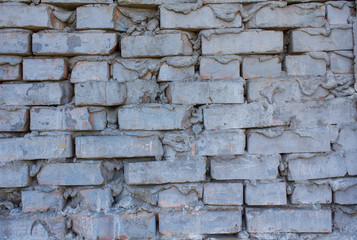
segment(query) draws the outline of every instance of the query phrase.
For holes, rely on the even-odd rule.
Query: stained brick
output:
[[[75,64],[72,70],[71,77],[71,82],[73,83],[77,83],[89,81],[108,81],[109,79],[109,67],[108,63],[104,61],[98,62],[80,61]]]
[[[28,186],[30,182],[29,173],[29,167],[26,165],[16,166],[18,165],[9,165],[5,166],[1,166],[0,169],[0,188],[23,187]],[[0,227],[1,229],[1,225],[0,223]]]
[[[19,64],[15,65],[6,64],[4,65],[0,65],[0,81],[9,81],[20,80],[21,78],[21,67]]]
[[[22,55],[30,55],[31,51],[31,31],[12,29],[11,30],[5,29],[0,29],[0,54]]]
[[[241,183],[206,183],[204,186],[203,202],[206,204],[211,205],[242,205],[243,203],[243,184]]]
[[[60,58],[53,58],[49,59],[23,59],[23,80],[29,81],[54,80],[60,80],[64,79],[67,75],[67,65],[64,59]]]
[[[3,132],[19,132],[26,131],[28,130],[29,120],[29,116],[28,109],[24,108],[16,107],[18,108],[1,108],[0,111],[0,131]]]
[[[63,206],[63,199],[62,194],[60,190],[55,190],[51,192],[43,192],[36,190],[30,191],[32,190],[28,190],[26,191],[22,191],[21,193],[22,211],[25,212],[47,211],[48,209],[55,210],[61,210]]]
[[[224,61],[219,61],[213,57],[204,57],[200,59],[200,75],[202,79],[239,79],[240,77],[240,60],[236,59],[231,59]]]
[[[249,183],[245,185],[245,203],[248,205],[287,205],[286,182],[257,182],[255,183]]]
[[[81,204],[82,207],[86,207],[90,209],[92,211],[100,212],[102,210],[107,211],[111,208],[112,200],[111,190],[109,188],[106,188],[102,189],[82,189],[79,191],[79,195],[80,195],[82,199]]]

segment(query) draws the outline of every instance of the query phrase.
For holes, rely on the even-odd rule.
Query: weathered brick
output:
[[[107,158],[130,157],[163,156],[163,151],[161,143],[158,137],[145,137],[123,136],[89,136],[85,137],[76,137],[76,154],[77,158]]]
[[[129,105],[129,106],[123,108],[119,108],[118,112],[118,116],[119,124],[120,129],[131,130],[161,130],[180,129],[184,129],[187,123],[190,114],[189,107],[180,105],[145,104],[147,105],[133,106]]]
[[[101,169],[102,163],[54,163],[43,166],[37,176],[38,183],[41,185],[61,185],[65,186],[78,185],[99,185],[104,183],[104,177],[102,176]]]
[[[40,212],[47,211],[48,209],[55,210],[61,210],[63,206],[63,199],[62,194],[60,190],[55,190],[51,192],[44,192],[36,190],[27,190],[21,192],[21,196],[22,210],[24,212],[31,212],[42,211]]]
[[[218,158],[211,159],[211,178],[219,180],[254,179],[276,179],[278,175],[278,169],[280,161],[280,155],[242,155],[234,158],[230,160],[226,160]]]
[[[170,83],[168,94],[172,104],[196,104],[219,103],[244,103],[244,81],[241,79],[237,79],[235,80],[223,80],[203,82],[176,82]]]
[[[312,57],[308,55],[299,55],[301,56],[295,55],[297,56],[286,56],[285,59],[284,64],[288,75],[312,75],[319,76],[317,75],[323,76],[326,72],[326,64],[327,64],[324,59],[317,59]]]
[[[124,82],[133,81],[141,79],[146,81],[151,80],[154,71],[159,69],[161,64],[159,59],[141,58],[137,59],[133,59],[117,58],[112,66],[111,70],[113,79],[119,82]],[[165,59],[174,59],[178,58],[182,59],[187,58],[184,56],[182,57],[170,57]],[[190,58],[192,57],[187,57]],[[179,76],[174,76],[177,77]]]
[[[357,230],[357,211],[355,207],[348,207],[346,206],[344,207],[338,206],[334,212],[334,227],[338,230],[343,231],[344,233],[348,232],[352,233],[352,240]]]
[[[26,131],[28,130],[29,120],[29,116],[28,109],[24,108],[20,108],[19,107],[15,108],[1,108],[0,111],[0,132],[19,132]]]
[[[2,28],[6,27],[7,28],[26,28],[38,30],[43,29],[63,29],[66,25],[59,20],[58,20],[54,14],[49,6],[43,5],[31,6],[24,4],[13,3],[9,4],[7,3],[2,3],[0,6],[0,27]]]
[[[79,55],[107,55],[113,52],[117,45],[117,36],[115,33],[83,32],[72,33],[58,32],[40,32],[32,34],[32,50],[35,55],[64,55],[68,56]]]
[[[9,188],[13,187],[15,188],[28,186],[30,182],[29,173],[29,167],[26,165],[16,166],[18,165],[9,165],[5,166],[1,166],[0,169],[0,188]],[[0,223],[0,227],[1,229],[1,225]]]
[[[206,129],[211,130],[244,128],[267,127],[272,126],[276,126],[289,125],[290,120],[288,115],[279,111],[279,108],[276,108],[272,105],[268,105],[264,103],[251,103],[247,104],[243,104],[226,106],[211,106],[208,108],[203,109],[204,123]]]
[[[239,155],[244,153],[245,145],[245,135],[243,130],[233,130],[228,131],[206,131],[202,133],[196,143],[192,148],[194,154],[201,155],[205,156],[205,155],[209,156],[224,155]]]
[[[340,190],[335,192],[334,195],[334,203],[341,204],[357,204],[357,185],[354,185],[344,190]]]
[[[155,98],[157,97],[157,93],[159,92],[159,87],[156,81],[138,80],[134,80],[136,81],[130,81],[125,83],[125,84],[127,91],[127,96],[125,101],[124,104],[135,104],[144,103],[155,102]]]
[[[14,29],[0,29],[0,54],[7,54],[26,55],[30,55],[31,53],[31,33],[30,31]]]
[[[168,65],[165,61],[160,67],[158,78],[159,83],[160,82],[173,81],[181,81],[194,78],[195,71],[194,66],[184,67],[176,67]]]
[[[143,35],[145,36],[126,36],[122,38],[121,43],[121,51],[122,57],[126,58],[135,57],[156,57],[165,56],[186,55],[190,55],[193,53],[192,46],[186,34],[173,33],[175,34],[165,34],[153,36]]]
[[[78,7],[76,10],[76,28],[79,29],[113,29],[114,27],[114,14],[115,6],[109,5],[94,6],[88,5],[86,5],[82,7]]]
[[[266,0],[203,0],[201,1],[205,4],[216,3],[242,3],[259,2],[263,2]]]
[[[257,182],[255,183],[247,183],[245,186],[245,203],[248,205],[287,205],[286,186],[286,182],[271,182],[267,183],[261,182]]]
[[[126,99],[127,95],[126,87],[122,84],[114,81],[96,81],[92,82],[86,82],[75,84],[75,95],[74,99],[77,106],[89,105],[104,106],[111,106],[120,105],[124,103]]]
[[[257,101],[268,101],[268,103],[298,102],[302,101],[311,100],[320,100],[324,99],[332,93],[322,87],[321,86],[325,80],[325,78],[316,76],[311,77],[307,76],[291,76],[287,77],[283,77],[272,79],[266,78],[256,79],[252,79],[247,82],[247,102]]]
[[[343,74],[348,73],[353,73],[353,53],[350,51],[337,51],[330,54],[330,68],[332,72],[337,73]]]
[[[72,70],[71,77],[71,82],[73,83],[77,83],[89,81],[108,81],[109,79],[109,66],[107,62],[105,61],[98,62],[80,61],[75,64]]]
[[[265,132],[252,132],[248,133],[248,138],[247,142],[248,152],[253,153],[268,154],[302,152],[327,152],[331,150],[331,143],[336,137],[337,132],[333,129],[325,128],[320,129],[291,130],[278,132],[269,132],[269,130]]]
[[[189,212],[177,212],[159,213],[159,233],[166,235],[174,235],[181,234],[185,235],[196,234],[231,234],[239,232],[241,230],[242,220],[242,216],[240,211],[191,211]]]
[[[295,30],[291,31],[290,36],[290,43],[289,48],[292,53],[304,52],[317,51],[324,51],[345,50],[349,50],[353,49],[352,29],[341,29],[333,28],[328,36],[324,36],[318,33],[323,33],[324,29],[303,29]]]
[[[31,114],[30,129],[38,131],[65,130],[103,130],[106,126],[106,113],[104,109],[95,111],[91,111],[86,107],[80,107],[76,108],[72,107],[60,107],[54,108],[48,107],[44,108],[40,107],[36,107],[31,109]]]
[[[65,5],[73,6],[87,4],[108,4],[113,3],[113,0],[41,0],[41,3],[44,3],[58,5]]]
[[[256,12],[250,20],[247,25],[248,27],[253,28],[265,28],[269,29],[274,28],[285,28],[308,27],[322,27],[325,23],[325,8],[323,4],[315,3],[309,3],[297,4],[286,6],[286,3],[274,6],[274,4],[269,6],[264,7]]]
[[[145,7],[152,6],[165,4],[180,3],[192,3],[192,0],[118,0],[119,5],[126,5],[143,6],[147,6]]]
[[[29,81],[33,80],[37,81],[42,80],[61,80],[67,78],[67,65],[64,59],[60,58],[53,58],[49,59],[23,59],[23,80]]]
[[[0,104],[5,105],[57,105],[64,104],[68,103],[71,93],[71,89],[70,85],[66,82],[59,82],[53,83],[47,82],[45,83],[36,83],[14,84],[4,84],[0,85],[0,94],[2,97],[0,100]]]
[[[126,7],[120,6],[114,10],[114,30],[122,32],[131,31],[140,24],[143,26],[145,23],[147,31],[152,31],[158,27],[159,23],[157,19],[153,19],[158,13],[156,8],[145,8],[145,6],[142,8],[138,8],[138,6],[134,6]]]
[[[293,232],[302,233],[306,232],[315,233],[328,233],[332,232],[332,215],[331,210],[319,209],[281,209],[277,208],[271,209],[246,208],[246,214],[247,226],[248,232],[255,233],[284,232]]]
[[[6,138],[0,139],[0,161],[25,160],[46,159],[69,158],[73,156],[72,145],[72,141],[70,136],[65,136],[42,136],[34,137],[12,138]]]
[[[206,204],[211,205],[242,205],[243,203],[243,184],[241,183],[206,183],[204,186],[203,202]]]
[[[72,219],[73,224],[71,229],[76,233],[82,236],[86,239],[151,239],[155,236],[156,230],[156,225],[155,214],[151,213],[141,213],[141,212],[133,214],[123,212],[117,215],[89,216],[74,216]]]
[[[177,207],[185,207],[196,206],[198,203],[198,197],[196,192],[195,191],[191,191],[186,195],[184,195],[175,187],[170,188],[170,189],[162,191],[159,193],[158,206],[162,208]]]
[[[240,14],[238,11],[230,20],[217,18],[215,13],[211,6],[204,6],[196,10],[194,10],[186,14],[175,12],[175,9],[171,9],[164,6],[160,8],[160,24],[162,29],[187,29],[191,30],[200,29],[223,28],[227,28],[240,27],[242,24],[242,19]],[[227,11],[232,9],[232,5],[221,5],[219,10],[223,11],[223,7]]]
[[[357,175],[357,151],[353,151],[351,152],[346,152],[344,153],[345,157],[346,166],[347,168],[348,174],[352,176],[353,175]]]
[[[321,185],[312,185],[295,184],[293,192],[291,198],[292,204],[328,204],[332,202],[332,193],[331,189],[327,184]]]
[[[339,1],[337,2],[331,2],[327,5],[326,9],[327,21],[331,24],[347,24],[348,22],[348,18],[353,15],[353,4],[352,2],[344,1]]]
[[[111,207],[112,201],[112,197],[110,188],[106,188],[102,189],[83,189],[79,190],[79,194],[82,199],[81,202],[81,206],[89,208],[92,211],[100,212],[101,210],[108,211]]]
[[[49,234],[51,239],[65,239],[66,231],[66,223],[65,219],[58,216],[46,215],[43,214],[39,215],[21,215],[5,217],[0,219],[0,239],[10,239],[14,240],[27,239],[49,239]]]
[[[220,61],[216,59],[213,57],[204,57],[200,59],[200,75],[202,79],[239,79],[240,77],[240,60],[236,59],[230,59],[226,61]]]
[[[208,39],[203,33],[202,38],[202,55],[227,54],[241,54],[264,53],[279,53],[283,52],[283,32],[273,31],[249,30],[238,33],[216,34],[212,33]],[[241,43],[249,43],[248,45]]]
[[[333,147],[336,148],[339,150],[345,151],[350,152],[348,151],[356,152],[357,150],[357,124],[355,123],[351,123],[351,124],[344,126],[340,129],[339,136],[336,142],[336,145],[338,145]]]
[[[296,155],[296,159],[292,159],[288,161],[289,171],[288,179],[293,180],[297,180],[314,179],[334,177],[344,176],[347,172],[346,164],[343,158],[339,153],[333,153],[328,155],[319,155],[311,157],[310,158],[306,157],[303,158]]]
[[[246,79],[251,79],[264,77],[269,78],[277,77],[281,75],[282,73],[281,65],[281,61],[279,57],[275,56],[254,56],[250,57],[245,57],[243,58],[242,67],[243,77]]]
[[[19,64],[15,65],[6,64],[4,65],[0,65],[0,81],[9,81],[20,80],[21,78],[21,67]]]
[[[156,161],[146,162],[126,163],[124,172],[125,174],[125,182],[130,185],[147,184],[157,184],[172,183],[195,182],[200,182],[205,180],[206,166],[206,158],[198,158],[196,159],[185,160],[169,161]]]

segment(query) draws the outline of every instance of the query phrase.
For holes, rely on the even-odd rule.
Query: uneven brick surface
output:
[[[198,240],[357,240],[357,82],[357,19],[355,1],[338,0],[108,0],[0,0],[0,240],[80,239],[91,240],[127,239]]]

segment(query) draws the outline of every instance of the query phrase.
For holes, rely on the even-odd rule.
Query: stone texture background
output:
[[[208,239],[357,240],[357,137],[354,44],[357,34],[354,1],[327,1],[293,0],[279,1],[245,0],[0,0],[0,239],[22,240],[27,239]]]

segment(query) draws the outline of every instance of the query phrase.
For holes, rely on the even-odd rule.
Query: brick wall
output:
[[[287,0],[283,1],[242,0],[102,0],[0,0],[0,239],[211,239],[352,240],[357,238],[357,136],[354,45],[357,28],[354,1]]]

